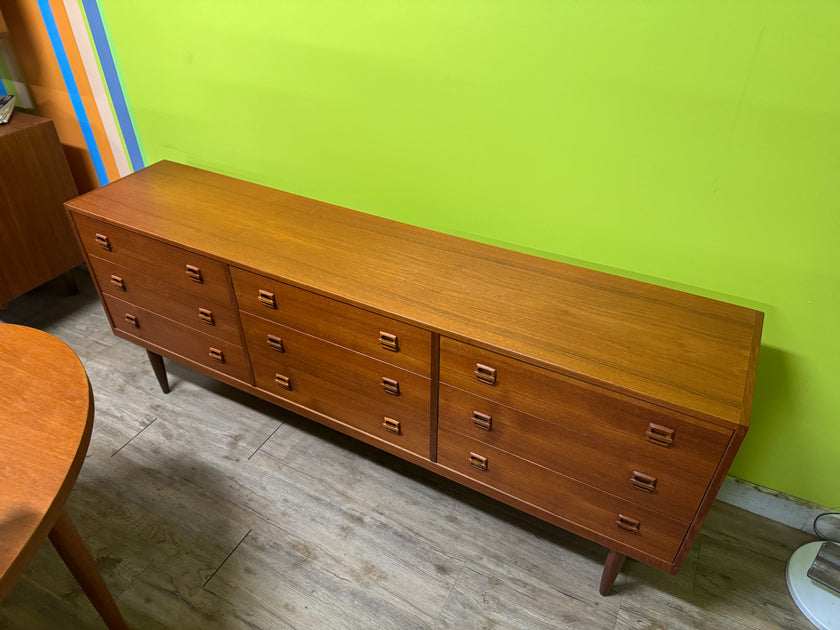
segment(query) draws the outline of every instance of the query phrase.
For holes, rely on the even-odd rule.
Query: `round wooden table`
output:
[[[0,602],[6,596],[44,539],[48,537],[109,628],[128,628],[123,619],[95,564],[64,508],[84,460],[92,431],[94,412],[93,398],[86,373],[79,359],[66,344],[45,332],[17,325],[0,324]]]

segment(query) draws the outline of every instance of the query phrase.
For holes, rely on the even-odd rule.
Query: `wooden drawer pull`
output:
[[[275,373],[275,383],[282,388],[288,391],[292,390],[291,378],[287,376]]]
[[[198,315],[201,320],[209,325],[215,325],[214,317],[212,311],[209,309],[198,307]]]
[[[281,353],[285,352],[284,344],[282,338],[272,334],[267,334],[267,342],[270,348]]]
[[[387,431],[396,434],[401,434],[401,426],[400,422],[389,417],[385,417],[384,420],[383,425]]]
[[[107,251],[111,251],[112,248],[108,237],[105,235],[96,232],[95,236],[95,240],[98,245]]]
[[[385,377],[382,377],[382,386],[384,390],[387,394],[398,396],[400,395],[400,386],[398,381],[396,380]]]
[[[126,287],[123,278],[115,275],[111,275],[110,280],[110,284],[119,290],[126,291]]]
[[[139,325],[137,317],[134,314],[126,313],[124,317],[126,322],[132,326],[139,329]]]
[[[474,373],[478,380],[486,384],[492,385],[496,385],[496,369],[479,363],[477,363]]]
[[[270,308],[277,309],[275,294],[266,290],[259,289],[258,294],[258,301],[265,306]]]
[[[624,515],[619,514],[615,524],[620,528],[626,531],[636,534],[640,534],[640,521]]]
[[[380,331],[379,336],[379,341],[383,348],[389,351],[395,352],[399,352],[399,347],[398,336],[384,331]]]
[[[637,471],[633,471],[630,482],[633,487],[646,492],[653,493],[656,491],[657,478],[653,476]]]
[[[469,457],[469,462],[471,466],[477,469],[482,471],[486,471],[488,467],[488,461],[486,457],[477,454],[473,452],[470,452]]]
[[[209,350],[209,356],[213,359],[221,363],[225,363],[224,355],[222,350],[215,348],[211,347]]]
[[[187,264],[186,267],[186,273],[189,278],[193,281],[199,283],[203,283],[203,279],[202,274],[199,267]]]
[[[665,447],[670,447],[673,442],[673,438],[675,430],[671,428],[651,422],[646,432],[647,438],[653,443]]]
[[[491,416],[477,411],[473,411],[472,416],[472,423],[478,428],[487,431],[492,431],[492,418]]]

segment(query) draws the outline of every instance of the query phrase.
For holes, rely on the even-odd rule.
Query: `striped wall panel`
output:
[[[80,127],[96,178],[101,185],[144,167],[144,160],[115,56],[111,47],[104,18],[96,0],[37,0],[38,7],[55,60],[58,64],[76,118]]]

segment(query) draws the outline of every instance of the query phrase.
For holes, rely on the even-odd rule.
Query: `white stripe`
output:
[[[94,100],[120,176],[124,176],[132,172],[110,104],[104,84],[103,84],[95,54],[91,45],[82,12],[77,0],[64,0],[64,6],[73,32],[77,47],[85,69]]]

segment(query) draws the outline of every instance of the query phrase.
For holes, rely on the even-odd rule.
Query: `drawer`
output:
[[[672,563],[688,530],[688,524],[611,495],[488,445],[442,427],[439,432],[438,462],[445,467],[465,475],[483,484],[542,509],[584,529],[655,557],[667,563]]]
[[[162,281],[159,277],[147,275],[136,270],[90,255],[88,262],[102,292],[130,302],[205,333],[241,346],[242,338],[238,318],[238,312],[234,307],[211,301],[203,296],[188,292],[175,285]]]
[[[257,386],[277,396],[313,410],[426,458],[430,450],[430,379],[292,329],[242,312],[242,321]],[[272,334],[272,344],[267,342]]]
[[[500,354],[442,337],[440,353],[440,381],[582,433],[601,439],[703,477],[712,478],[733,432],[677,413],[510,358]]]
[[[439,426],[457,432],[628,500],[685,521],[692,520],[706,491],[708,479],[678,468],[671,468],[661,461],[610,444],[595,437],[580,433],[446,385],[440,385]]]
[[[246,354],[242,347],[202,333],[138,306],[105,294],[104,300],[115,327],[137,338],[141,346],[144,340],[211,369],[248,383],[253,383]],[[135,323],[130,323],[131,315]]]
[[[221,304],[232,305],[229,278],[226,265],[216,260],[138,234],[76,213],[71,213],[84,249],[89,254],[131,268],[177,286],[186,291]]]
[[[431,332],[277,281],[233,267],[231,273],[239,308],[254,314],[326,340],[427,377],[431,376]]]

